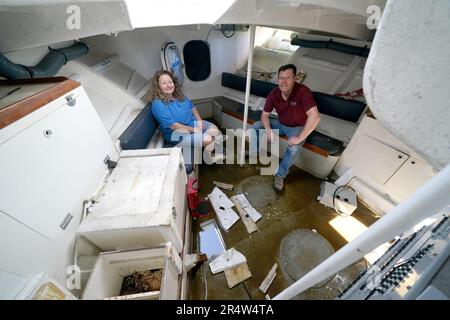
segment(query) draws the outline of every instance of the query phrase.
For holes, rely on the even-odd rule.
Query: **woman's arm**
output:
[[[192,109],[193,114],[197,121],[200,122],[202,121],[202,119],[196,107],[193,106]]]
[[[192,112],[196,120],[196,122],[195,126],[201,131],[203,130],[203,126],[202,119],[196,107],[193,106],[192,108]]]
[[[190,132],[194,132],[201,131],[202,129],[202,120],[200,115],[197,109],[193,106],[192,107],[192,112],[196,120],[196,124],[195,127],[188,126],[177,122],[169,127],[173,130],[178,130],[181,132],[186,132],[186,133]]]
[[[170,126],[170,129],[175,130],[176,130],[179,132],[187,133],[196,132],[198,131],[198,128],[193,127],[181,124],[181,123],[176,122]]]

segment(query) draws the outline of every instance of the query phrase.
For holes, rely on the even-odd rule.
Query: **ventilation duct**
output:
[[[0,52],[0,76],[10,80],[18,79],[35,78],[54,76],[60,69],[64,65],[69,61],[85,55],[89,51],[89,47],[85,43],[78,42],[68,47],[57,49],[53,49],[49,47],[50,52],[35,66],[31,67],[14,63],[7,58]]]

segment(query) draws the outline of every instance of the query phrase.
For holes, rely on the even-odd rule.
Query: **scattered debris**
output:
[[[234,287],[236,285],[250,278],[252,275],[246,262],[235,267],[224,271],[228,285],[230,289]]]
[[[239,213],[246,228],[248,233],[251,233],[259,230],[256,224],[246,211],[241,207],[240,203],[236,197],[237,196],[232,196],[230,199],[235,205]]]
[[[239,202],[240,206],[251,218],[254,222],[257,222],[262,216],[259,212],[258,213],[243,194],[239,194],[237,195],[232,197],[234,203],[234,201],[235,201]]]
[[[213,260],[209,265],[212,273],[215,274],[231,268],[233,268],[239,265],[247,262],[245,256],[241,253],[233,248],[226,251]]]
[[[209,260],[206,254],[193,253],[195,254],[190,254],[186,255],[184,263],[185,269],[187,271],[191,270],[194,267],[199,263]]]
[[[217,256],[226,251],[225,244],[219,229],[214,219],[211,219],[200,224],[201,231],[199,232],[200,244],[200,252],[205,253],[209,259],[213,259]]]
[[[228,190],[230,190],[230,191],[234,189],[234,186],[233,185],[221,182],[213,181],[213,184],[220,188]]]
[[[259,288],[259,290],[263,292],[265,294],[269,287],[272,283],[275,278],[276,274],[276,271],[278,267],[278,265],[279,264],[275,263],[269,272],[266,277],[261,284]]]
[[[159,291],[160,289],[162,277],[162,269],[155,270],[150,270],[146,271],[136,272],[124,278],[121,289],[120,295],[125,295],[141,293],[153,291]]]
[[[217,216],[219,223],[224,230],[228,231],[231,226],[239,220],[239,217],[232,208],[234,205],[232,201],[217,187],[215,187],[212,192],[207,196],[212,205]]]

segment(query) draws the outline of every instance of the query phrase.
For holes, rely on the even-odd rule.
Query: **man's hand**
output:
[[[289,138],[288,143],[289,146],[296,145],[300,144],[302,141],[298,136],[293,137]]]
[[[267,137],[267,141],[271,143],[274,141],[274,134],[272,130],[273,129],[267,129],[266,132]]]

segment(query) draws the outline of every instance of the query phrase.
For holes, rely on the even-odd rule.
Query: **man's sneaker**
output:
[[[273,186],[276,191],[282,191],[284,186],[284,179],[282,177],[275,175],[274,178]]]

